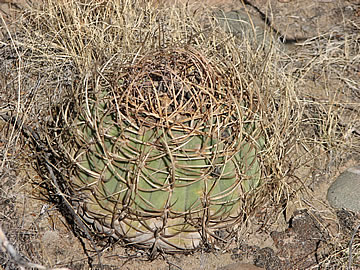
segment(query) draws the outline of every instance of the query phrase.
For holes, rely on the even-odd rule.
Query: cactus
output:
[[[74,165],[74,175],[70,183],[76,193],[81,194],[79,212],[84,220],[95,225],[97,231],[145,248],[161,249],[169,252],[191,250],[199,246],[204,241],[209,243],[216,238],[215,231],[236,224],[240,215],[243,196],[260,185],[261,170],[257,155],[263,144],[256,123],[255,114],[251,112],[249,97],[224,71],[208,62],[202,54],[192,48],[161,49],[146,56],[134,66],[122,68],[109,87],[89,92],[80,104],[69,133],[73,139],[66,150]]]

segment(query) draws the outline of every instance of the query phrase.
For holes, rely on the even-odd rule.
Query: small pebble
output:
[[[356,166],[346,170],[346,171],[339,175],[332,185],[328,188],[327,199],[329,203],[333,208],[350,210],[356,212],[360,212],[360,166]]]

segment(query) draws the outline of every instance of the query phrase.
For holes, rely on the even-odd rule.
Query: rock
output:
[[[218,268],[217,270],[265,270],[262,268],[260,268],[250,264],[244,263],[232,263],[234,264],[230,264],[223,267]]]
[[[225,12],[221,10],[217,10],[214,14],[220,25],[222,29],[242,39],[247,39],[261,45],[264,43],[268,46],[274,42],[272,32],[270,28],[266,25],[265,21],[258,16],[251,14],[247,11],[242,9]]]
[[[255,32],[263,32],[266,25],[264,21],[259,18],[255,16],[250,15],[246,10],[241,9],[239,10],[234,10],[226,12],[219,10],[215,12],[215,16],[218,20],[222,28],[228,32],[237,35],[242,35],[247,32],[255,30]]]
[[[267,262],[276,256],[283,259],[281,265],[285,269],[309,269],[318,263],[318,261],[321,257],[322,251],[325,248],[328,237],[326,231],[322,230],[322,221],[320,216],[316,216],[315,213],[312,213],[305,209],[294,212],[294,216],[289,221],[290,227],[284,231],[274,231],[270,234],[277,251],[273,256],[270,252]],[[280,269],[279,264],[278,263],[271,267],[266,266],[267,269]],[[254,260],[258,266],[264,266],[258,261]]]
[[[342,208],[356,212],[360,212],[360,196],[359,198],[360,190],[360,166],[356,166],[348,169],[339,176],[337,178],[328,190],[327,199],[330,205],[335,208],[342,209]]]
[[[260,266],[264,269],[268,269],[285,270],[290,269],[288,261],[285,261],[279,258],[273,249],[269,247],[265,247],[260,249],[254,254],[254,258],[253,260],[255,264]]]

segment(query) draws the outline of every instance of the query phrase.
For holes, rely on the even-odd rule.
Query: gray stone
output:
[[[357,212],[360,212],[360,166],[356,166],[348,169],[339,176],[337,178],[328,190],[327,199],[330,205],[335,208],[339,208],[339,209],[343,208]]]
[[[246,10],[240,9],[226,12],[219,10],[214,13],[215,16],[221,28],[226,31],[242,39],[247,39],[253,41],[259,45],[265,43],[265,45],[269,45],[269,43],[274,41],[274,37],[271,30],[262,19],[257,16],[249,14]]]

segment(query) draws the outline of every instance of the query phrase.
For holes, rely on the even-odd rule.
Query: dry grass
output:
[[[360,132],[359,95],[360,84],[359,77],[360,57],[360,25],[359,21],[344,18],[342,24],[326,35],[307,40],[283,60],[288,74],[295,80],[297,87],[297,99],[304,111],[303,128],[309,132],[304,133],[304,140],[310,145],[314,145],[312,154],[314,158],[309,169],[314,174],[320,174],[330,178],[334,175],[346,164],[353,164],[359,161]],[[328,231],[332,239],[327,243],[331,250],[326,258],[317,266],[326,269],[356,269],[359,265],[359,240],[357,236],[357,224],[353,224],[352,235],[356,242],[350,241],[350,235],[344,236],[331,230]],[[324,205],[319,198],[314,197],[317,193],[310,182],[305,184],[312,190],[310,197],[303,194],[302,199],[305,204],[316,212],[322,212],[322,217],[326,220],[333,219],[333,211]],[[352,249],[352,257],[349,256],[349,244]],[[319,156],[315,157],[317,152]]]
[[[359,21],[355,21],[345,18],[343,22],[341,35],[337,34],[339,29],[334,29],[334,33],[330,32],[327,38],[308,40],[296,55],[291,56],[296,63],[296,79],[303,91],[300,96],[301,102],[308,112],[308,119],[314,124],[315,132],[314,142],[322,147],[328,153],[326,157],[327,162],[323,165],[327,176],[335,175],[338,169],[351,159],[359,163],[360,129],[359,104],[360,100],[359,91],[360,87],[359,74],[360,60],[359,56],[360,50],[360,26]],[[354,241],[350,240],[350,235],[344,236],[330,232],[333,250],[328,257],[320,264],[321,268],[330,267],[336,269],[357,269],[359,265],[359,240],[357,236],[357,224],[353,224],[352,236]],[[349,254],[349,244],[352,249],[352,258]],[[331,214],[324,212],[323,217],[331,216]],[[316,211],[320,209],[315,207]]]
[[[0,204],[5,206],[0,217],[14,245],[22,247],[20,241],[27,242],[32,249],[39,247],[24,238],[20,231],[31,232],[22,225],[27,217],[15,209],[16,205],[25,206],[27,193],[45,191],[35,186],[35,191],[25,181],[14,174],[25,164],[33,164],[37,157],[43,162],[49,151],[55,158],[47,161],[52,163],[55,172],[67,166],[66,162],[58,161],[62,153],[47,150],[56,146],[57,139],[49,136],[59,121],[59,106],[80,98],[86,93],[103,87],[114,79],[123,66],[134,65],[147,53],[162,48],[192,46],[201,52],[213,65],[232,72],[231,76],[241,81],[241,86],[252,95],[261,129],[266,141],[265,149],[259,153],[263,172],[261,187],[244,202],[243,210],[245,222],[239,227],[251,226],[251,215],[259,209],[266,207],[277,210],[273,215],[281,214],[287,203],[299,197],[306,206],[313,183],[313,175],[320,173],[328,176],[336,174],[338,168],[351,158],[359,158],[360,118],[359,108],[360,26],[354,21],[344,21],[345,37],[322,38],[309,40],[294,54],[283,55],[274,43],[253,46],[256,41],[251,39],[239,40],[222,31],[205,6],[197,9],[191,6],[179,8],[175,5],[164,10],[160,4],[157,8],[147,1],[59,1],[46,1],[23,13],[20,22],[13,27],[3,21],[2,28],[5,37],[2,52],[10,57],[1,64],[1,76],[0,113],[3,118],[1,143],[4,147],[1,152],[1,185]],[[349,259],[347,244],[350,238],[339,239],[340,235],[332,235],[331,250],[328,257],[321,262],[320,267],[344,268]],[[41,252],[32,252],[23,245],[21,252],[37,263],[51,265]],[[50,176],[43,174],[45,182],[55,195],[55,201],[64,190]],[[359,239],[355,238],[353,245],[353,264],[358,267]],[[5,267],[16,267],[5,257],[1,257],[1,263]],[[80,226],[89,237],[89,229],[80,222]],[[28,239],[34,239],[38,236],[36,228]],[[43,172],[49,172],[44,162],[39,170]],[[68,197],[61,195],[64,201],[68,201]],[[317,211],[317,206],[307,205]],[[21,147],[29,143],[30,147]],[[324,216],[332,214],[326,211]],[[40,181],[40,188],[45,183]]]

